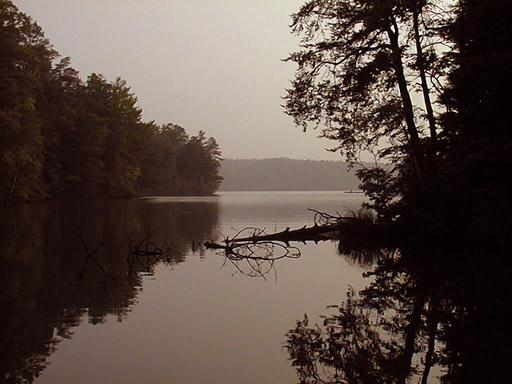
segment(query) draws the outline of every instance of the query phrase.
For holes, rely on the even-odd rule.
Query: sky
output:
[[[302,159],[339,160],[339,155],[325,151],[336,144],[328,140],[317,138],[319,131],[302,132],[284,112],[281,103],[295,71],[295,64],[281,61],[291,52],[297,50],[299,40],[290,31],[290,14],[297,11],[304,0],[48,0],[13,0],[20,9],[34,18],[62,56],[71,56],[73,67],[80,71],[82,78],[93,72],[102,74],[111,81],[119,76],[126,80],[137,96],[145,121],[179,124],[193,135],[201,129],[218,140],[225,158],[255,158],[286,157]]]

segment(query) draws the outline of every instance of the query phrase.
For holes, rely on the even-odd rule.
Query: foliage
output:
[[[292,29],[302,37],[300,49],[287,58],[297,64],[296,75],[286,97],[285,109],[304,130],[309,126],[320,127],[322,135],[337,142],[335,149],[355,164],[360,163],[361,151],[374,153],[376,160],[388,164],[372,169],[364,167],[357,172],[363,188],[382,221],[400,221],[407,226],[415,225],[423,231],[441,233],[452,236],[454,226],[467,236],[475,236],[504,243],[511,236],[512,214],[508,200],[512,192],[512,184],[506,176],[512,166],[512,141],[506,112],[512,63],[510,24],[512,17],[512,8],[508,1],[500,1],[484,4],[475,0],[463,0],[451,2],[431,0],[406,1],[400,0],[309,0],[293,17]]]
[[[41,90],[42,77],[51,69],[51,61],[55,54],[50,44],[44,37],[40,27],[33,23],[29,17],[19,12],[10,1],[1,0],[0,5],[0,50],[2,54],[0,61],[0,146],[2,150],[0,154],[0,195],[11,197],[15,195],[21,198],[29,198],[36,193],[44,193],[42,177],[43,147],[42,124],[37,108],[37,103]]]
[[[324,123],[323,134],[340,142],[337,148],[352,159],[357,159],[358,150],[374,148],[381,139],[393,140],[397,145],[389,145],[394,151],[401,152],[400,144],[416,145],[423,128],[409,118],[421,121],[423,117],[413,109],[408,88],[416,86],[412,82],[418,69],[419,52],[408,42],[414,26],[412,21],[414,14],[422,12],[424,17],[420,38],[426,44],[430,37],[427,33],[425,23],[433,21],[428,11],[437,5],[433,2],[421,2],[349,0],[312,0],[303,5],[299,12],[293,16],[293,30],[302,36],[301,51],[292,53],[288,59],[297,63],[298,67],[295,78],[286,98],[286,111],[295,118],[296,122],[304,127],[309,123]],[[433,68],[436,55],[429,50],[429,60],[423,63],[424,69]],[[410,62],[411,54],[415,60]]]
[[[198,135],[189,137],[183,128],[177,125],[168,124],[160,127],[152,125],[152,134],[149,142],[146,146],[142,171],[143,175],[140,181],[140,188],[143,193],[157,195],[211,194],[217,189],[222,179],[219,175],[221,156],[219,147],[214,138],[206,138],[204,131],[200,131]]]
[[[442,183],[446,189],[445,196],[457,196],[449,202],[463,218],[468,236],[484,237],[489,240],[505,243],[512,237],[512,212],[509,200],[512,193],[512,179],[506,176],[512,167],[512,137],[510,129],[510,118],[507,112],[510,89],[510,73],[512,66],[512,36],[510,29],[512,18],[512,5],[507,1],[497,1],[485,3],[473,0],[463,0],[457,12],[457,17],[449,31],[450,38],[456,43],[457,49],[451,56],[456,68],[450,73],[449,86],[443,96],[450,110],[443,117],[444,134],[442,138],[443,152]]]
[[[0,70],[0,199],[7,201],[24,201],[70,197],[127,197],[141,194],[212,194],[222,181],[218,174],[220,165],[220,148],[213,138],[207,138],[203,132],[190,138],[182,128],[177,128],[171,124],[161,127],[142,121],[142,112],[137,103],[137,99],[125,80],[118,78],[111,82],[98,74],[91,74],[84,83],[77,71],[71,67],[69,58],[60,59],[38,25],[28,16],[19,11],[10,1],[0,0],[0,46],[2,53]]]
[[[437,163],[437,118],[433,107],[440,97],[438,84],[446,77],[448,62],[438,46],[448,42],[441,32],[451,13],[439,11],[438,1],[408,1],[392,0],[380,1],[358,0],[309,0],[293,17],[292,29],[302,37],[300,51],[292,53],[288,59],[298,64],[296,75],[286,97],[285,111],[305,130],[308,126],[321,127],[321,135],[338,142],[333,151],[338,151],[354,163],[360,163],[360,152],[369,151],[380,161],[393,163],[394,167],[361,173],[364,188],[380,183],[384,176],[403,184],[405,178],[415,183],[433,178]],[[399,194],[399,188],[386,188],[380,196],[372,192],[376,209],[388,206]],[[390,194],[391,189],[398,193]]]

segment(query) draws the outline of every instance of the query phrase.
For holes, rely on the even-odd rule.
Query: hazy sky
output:
[[[193,134],[201,129],[217,139],[226,158],[257,158],[286,156],[294,158],[339,159],[338,155],[323,150],[333,142],[316,138],[318,131],[303,133],[284,112],[280,104],[294,72],[294,64],[280,61],[296,48],[298,39],[289,32],[290,16],[305,0],[13,0],[19,8],[33,17],[43,28],[47,36],[63,56],[70,56],[74,67],[80,71],[83,77],[92,72],[101,73],[111,80],[118,76],[126,79],[138,97],[145,119],[161,123],[172,122],[181,125]]]

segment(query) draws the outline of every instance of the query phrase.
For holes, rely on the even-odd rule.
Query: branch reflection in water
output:
[[[370,216],[359,222],[357,233],[364,233],[365,241],[358,241],[351,231],[356,225],[347,221],[340,228],[339,252],[341,256],[367,268],[368,287],[358,292],[350,288],[341,303],[330,308],[320,324],[314,325],[315,314],[310,313],[286,333],[284,345],[302,383],[437,383],[495,382],[508,364],[510,353],[506,344],[510,339],[508,281],[509,266],[504,250],[489,245],[485,248],[470,243],[426,242],[405,235],[396,243],[388,240],[393,229],[373,226]],[[1,376],[6,383],[31,382],[44,370],[48,357],[62,338],[70,337],[74,328],[84,319],[94,324],[104,322],[109,314],[124,320],[136,300],[144,275],[153,273],[156,263],[163,262],[173,265],[182,262],[195,241],[215,239],[213,231],[218,219],[217,204],[186,204],[161,206],[144,202],[126,204],[120,201],[88,205],[48,204],[15,207],[8,212],[8,219],[2,222],[1,240],[3,257],[0,295],[5,314],[0,320]],[[275,272],[276,262],[284,257],[297,257],[300,253],[283,242],[268,238],[271,234],[250,230],[238,235],[236,239],[268,236],[265,244],[255,250],[249,248],[258,243],[251,240],[232,250],[230,262],[247,267],[256,266],[256,273]],[[79,224],[81,244],[72,226],[81,217]],[[290,243],[294,230],[284,231]]]
[[[249,277],[259,277],[265,279],[270,272],[274,272],[274,277],[277,281],[277,272],[275,266],[276,261],[286,258],[299,258],[301,254],[299,248],[278,240],[273,240],[266,234],[265,229],[253,228],[245,228],[240,230],[231,238],[226,238],[223,245],[210,241],[205,243],[206,248],[218,250],[217,254],[224,256],[225,260],[223,266],[229,261],[239,273]]]
[[[2,255],[0,287],[0,301],[3,314],[0,318],[0,381],[7,383],[33,382],[47,366],[47,360],[62,339],[71,338],[74,329],[84,320],[94,324],[104,323],[110,315],[122,322],[131,310],[141,289],[143,277],[153,273],[156,265],[163,262],[171,266],[182,262],[193,246],[213,237],[213,231],[218,222],[218,206],[216,201],[187,203],[154,203],[142,200],[120,200],[76,203],[43,203],[8,207],[4,220],[0,221],[0,250]],[[200,254],[205,250],[196,247]]]
[[[364,275],[369,281],[367,287],[359,292],[349,287],[344,300],[339,305],[331,305],[327,314],[320,316],[320,324],[311,325],[307,314],[286,333],[284,346],[302,384],[325,383],[375,384],[382,383],[498,383],[511,356],[507,342],[511,339],[507,316],[510,299],[507,283],[508,260],[502,248],[468,243],[456,244],[441,240],[427,243],[403,233],[398,235],[393,228],[376,225],[370,214],[360,212],[354,221],[319,213],[320,226],[267,234],[262,230],[251,229],[249,236],[226,239],[224,245],[210,244],[206,246],[220,249],[228,260],[246,275],[262,277],[271,270],[275,272],[275,261],[291,254],[298,258],[300,251],[289,243],[298,239],[300,233],[304,242],[313,231],[318,234],[318,228],[330,228],[335,220],[338,224],[338,249],[341,256],[367,268]],[[247,263],[248,271],[242,268],[243,263]],[[271,252],[276,249],[280,251],[276,256]],[[268,268],[261,267],[265,262]]]

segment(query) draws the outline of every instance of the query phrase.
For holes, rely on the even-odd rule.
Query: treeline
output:
[[[227,191],[325,191],[358,189],[358,181],[354,172],[350,172],[349,164],[341,161],[322,161],[281,158],[271,159],[226,159],[222,160],[221,173],[223,179],[220,189]]]
[[[0,199],[7,201],[26,201],[61,198],[106,197],[126,197],[139,195],[186,194],[212,194],[222,180],[218,173],[220,165],[220,149],[215,139],[206,137],[202,130],[197,136],[189,136],[182,127],[172,124],[160,126],[152,122],[142,122],[142,111],[137,105],[137,99],[124,80],[119,78],[111,82],[96,73],[89,75],[86,81],[82,81],[77,71],[71,67],[69,58],[61,59],[41,29],[30,17],[19,11],[11,1],[0,0],[0,150]]]

